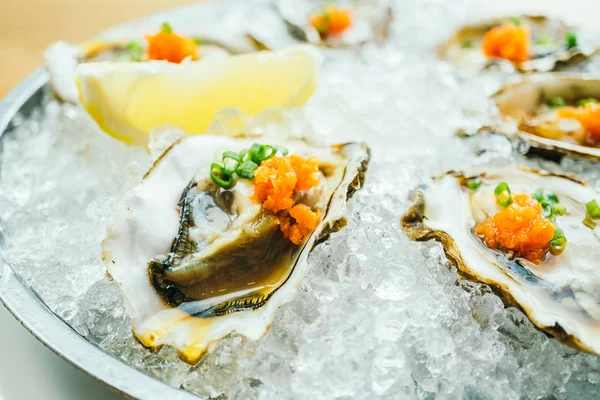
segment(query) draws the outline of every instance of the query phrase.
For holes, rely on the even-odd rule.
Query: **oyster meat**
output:
[[[496,106],[503,123],[498,128],[499,132],[509,136],[516,134],[523,138],[534,148],[545,155],[552,157],[565,155],[595,161],[600,160],[600,107],[597,103],[600,98],[600,79],[589,75],[572,73],[556,73],[530,76],[504,86],[493,97]]]
[[[140,184],[127,196],[122,207],[116,211],[103,244],[103,259],[109,274],[121,285],[132,322],[135,337],[146,347],[157,348],[165,344],[175,346],[182,359],[191,363],[196,362],[212,343],[235,331],[252,340],[258,340],[268,329],[278,308],[293,298],[307,270],[307,257],[313,247],[343,225],[343,218],[347,197],[361,186],[369,156],[367,146],[358,143],[318,146],[299,139],[236,138],[223,136],[202,135],[186,137],[176,142],[159,158]],[[297,192],[293,201],[316,211],[317,225],[309,234],[295,242],[283,235],[281,213],[274,213],[255,198],[254,179],[237,179],[231,186],[221,187],[213,177],[213,158],[220,148],[235,152],[250,148],[257,139],[286,147],[292,155],[318,160],[318,184],[309,190]]]
[[[504,167],[486,171],[466,173],[450,172],[416,189],[415,202],[402,219],[403,229],[411,239],[418,241],[436,240],[442,244],[447,257],[457,268],[460,275],[467,279],[488,284],[503,300],[505,304],[519,307],[538,328],[570,346],[595,354],[600,354],[600,269],[596,266],[600,254],[600,241],[593,217],[600,218],[600,209],[596,210],[600,197],[597,192],[573,176],[542,171]]]
[[[591,36],[585,35],[578,29],[571,27],[560,21],[541,16],[522,15],[515,17],[496,17],[476,23],[464,26],[456,31],[447,42],[443,43],[439,49],[439,56],[464,69],[478,71],[503,70],[515,70],[522,73],[551,71],[569,69],[585,61],[596,52],[599,46]],[[506,26],[524,30],[523,35],[524,46],[528,49],[526,59],[519,58],[512,60],[499,57],[486,56],[483,50],[486,34],[494,29],[499,29]],[[509,40],[505,38],[497,40]]]

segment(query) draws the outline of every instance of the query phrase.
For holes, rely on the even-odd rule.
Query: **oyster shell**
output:
[[[593,230],[582,223],[586,215],[586,203],[594,199],[600,201],[598,193],[573,176],[536,170],[529,170],[508,167],[492,169],[482,174],[450,172],[415,190],[415,202],[402,218],[401,222],[404,230],[412,240],[421,241],[435,240],[441,243],[450,262],[456,266],[460,275],[469,280],[488,284],[503,300],[507,306],[518,306],[536,327],[572,347],[600,355],[600,271],[597,267],[597,261],[600,256],[600,241],[597,230]],[[514,193],[531,193],[539,188],[552,190],[566,208],[566,213],[556,217],[556,222],[563,230],[568,241],[563,254],[548,257],[540,265],[518,258],[511,258],[499,251],[488,248],[473,230],[474,224],[487,216],[498,206],[493,195],[494,187],[501,182],[507,182]],[[479,176],[484,184],[474,191],[464,187],[465,180],[474,176]]]
[[[591,75],[572,73],[555,73],[530,76],[504,86],[492,96],[502,122],[496,129],[500,133],[509,136],[517,136],[527,141],[529,145],[545,156],[551,158],[559,158],[564,155],[576,158],[596,161],[600,161],[600,147],[585,143],[585,131],[581,125],[574,120],[558,120],[555,109],[545,104],[548,99],[559,97],[568,105],[576,105],[578,101],[589,98],[600,99],[600,79]]]
[[[370,42],[381,42],[387,39],[394,18],[392,8],[389,0],[377,0],[369,1],[361,0],[330,2],[326,2],[319,0],[296,0],[292,1],[276,0],[273,5],[276,13],[286,26],[288,34],[297,41],[333,48],[358,46]],[[352,13],[352,26],[339,37],[322,37],[316,29],[309,24],[309,17],[324,7],[332,4],[338,4],[345,9],[349,9]]]
[[[238,151],[251,146],[257,139],[205,135],[185,137],[176,142],[159,158],[140,184],[127,196],[122,207],[117,209],[103,244],[103,259],[109,274],[120,283],[132,321],[134,335],[145,347],[156,348],[166,344],[174,346],[183,360],[194,364],[211,344],[234,331],[252,340],[258,340],[268,329],[278,308],[293,298],[307,270],[306,260],[312,248],[342,225],[347,197],[361,187],[368,159],[368,149],[364,144],[352,143],[321,147],[296,139],[258,139],[287,147],[291,153],[319,159],[321,176],[319,186],[301,194],[297,201],[319,210],[321,220],[315,230],[297,247],[283,237],[273,215],[251,199],[254,192],[252,181],[240,179],[228,190],[214,184],[209,174],[209,167],[218,148]]]
[[[589,43],[587,39],[583,40],[579,30],[569,26],[561,21],[542,16],[521,15],[517,17],[496,17],[481,21],[477,23],[466,25],[456,31],[449,40],[441,45],[438,50],[439,56],[463,69],[479,71],[504,70],[514,70],[521,73],[542,72],[570,69],[585,61],[598,50],[598,43]],[[530,27],[533,43],[532,48],[533,58],[521,63],[512,63],[508,60],[487,58],[481,51],[481,44],[484,36],[489,30],[514,18],[518,18],[523,23]],[[566,49],[564,37],[567,32],[574,32],[578,38],[578,46],[571,49]]]

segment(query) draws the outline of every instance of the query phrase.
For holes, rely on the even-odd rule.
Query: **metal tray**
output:
[[[147,376],[105,352],[89,342],[49,310],[40,298],[24,284],[0,257],[0,301],[25,328],[51,350],[75,367],[127,397],[138,399],[167,399],[171,400],[198,399],[195,395],[173,387]],[[179,8],[132,21],[107,31],[100,36],[109,39],[123,37],[123,32],[127,32],[127,36],[135,35],[140,36],[164,21],[189,23],[193,21],[198,24],[219,21],[224,14],[234,9],[249,9],[249,3],[240,0],[205,1],[201,4]],[[48,85],[48,75],[44,68],[39,68],[12,90],[0,103],[0,140],[5,133],[13,129],[16,115],[26,118],[41,102]],[[262,1],[259,0],[252,3],[254,6]],[[3,238],[0,231],[0,246]]]

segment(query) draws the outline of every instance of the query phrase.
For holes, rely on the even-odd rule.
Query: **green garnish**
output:
[[[542,189],[540,188],[535,191],[532,196],[534,198],[540,202],[544,200],[547,200],[553,203],[559,203],[559,199],[553,191],[546,189]]]
[[[281,146],[273,145],[275,146],[271,146],[279,152],[284,156],[286,156],[288,153],[288,149],[282,146]]]
[[[475,46],[474,41],[470,39],[465,39],[462,43],[462,47],[465,48],[474,48]]]
[[[547,97],[545,100],[545,104],[552,108],[563,107],[566,105],[564,98],[559,96],[554,96],[556,97]]]
[[[479,177],[473,177],[475,178],[471,178],[466,181],[466,187],[471,190],[477,190],[483,183]]]
[[[225,188],[230,187],[233,183],[233,174],[231,171],[216,163],[212,163],[210,170],[210,175],[213,181],[218,185]]]
[[[552,202],[545,200],[541,200],[540,203],[542,207],[542,214],[545,218],[549,218],[553,216],[555,212],[554,207]]]
[[[565,206],[559,203],[557,203],[553,205],[555,214],[563,216],[566,211],[566,210]]]
[[[239,166],[240,165],[242,160],[238,153],[230,151],[225,151],[222,156],[222,159],[223,165],[227,170],[232,171],[236,171]]]
[[[586,208],[587,214],[590,218],[595,219],[600,219],[600,207],[595,199],[585,204]]]
[[[598,100],[594,98],[584,98],[586,99],[581,99],[577,102],[577,106],[580,107],[584,106],[587,104],[594,104],[598,103]]]
[[[192,40],[195,44],[199,46],[201,43],[201,39],[196,37],[194,38],[192,38]]]
[[[536,46],[537,45],[552,45],[554,46],[558,44],[557,41],[549,36],[544,36],[539,38],[535,41]]]
[[[495,188],[494,193],[497,200],[499,204],[503,207],[508,207],[512,202],[512,198],[510,189],[507,183],[506,182],[502,182]]]
[[[577,37],[574,33],[569,31],[565,33],[565,37],[566,47],[567,49],[571,49],[575,47],[577,47],[578,43],[577,42]]]
[[[600,207],[595,199],[586,204],[586,216],[582,223],[591,229],[596,229],[597,224],[594,220],[600,218]]]
[[[278,150],[273,147],[268,145],[263,145],[256,143],[251,146],[248,153],[250,160],[259,165],[263,161],[274,157]]]
[[[556,226],[555,227],[555,232],[553,238],[550,242],[550,245],[554,247],[563,247],[566,243],[567,241],[565,236],[564,235],[564,231],[560,228]]]
[[[562,215],[566,212],[566,208],[561,204],[559,199],[557,195],[552,191],[547,189],[543,189],[539,188],[531,196],[538,201],[542,206],[543,210],[542,212],[544,217],[549,218],[555,215]]]
[[[509,17],[509,22],[516,26],[520,26],[521,25],[521,21],[520,18],[516,17],[511,17],[510,19]]]
[[[144,51],[142,47],[139,43],[131,41],[127,46],[127,51],[131,60],[133,61],[137,61],[137,62],[141,61]]]
[[[162,31],[167,34],[172,34],[172,29],[171,25],[167,22],[164,22],[162,26]]]
[[[229,151],[224,151],[221,155],[221,164],[217,163],[212,163],[210,174],[214,182],[220,186],[227,188],[233,184],[234,179],[234,175],[246,179],[252,179],[254,176],[254,172],[262,162],[273,157],[279,152],[284,156],[288,154],[288,150],[284,147],[278,146],[263,145],[258,143],[254,143],[249,150],[244,149],[239,152]]]
[[[254,172],[258,167],[259,166],[255,163],[250,161],[242,163],[238,168],[237,167],[236,174],[241,178],[248,179],[252,179],[254,176]]]

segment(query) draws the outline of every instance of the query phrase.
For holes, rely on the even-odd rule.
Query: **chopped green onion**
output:
[[[286,156],[288,153],[288,149],[282,146],[280,146],[274,145],[276,146],[271,146],[279,152],[284,156]]]
[[[475,177],[470,179],[466,181],[466,187],[471,190],[477,190],[482,184],[483,183],[479,177]]]
[[[225,151],[222,155],[222,161],[225,168],[230,171],[234,171],[238,168],[241,163],[241,159],[238,153],[230,151]]]
[[[595,219],[600,219],[600,207],[595,199],[585,204],[586,208],[587,214],[590,218]]]
[[[559,203],[557,203],[553,205],[555,213],[555,214],[563,216],[566,211],[566,210],[565,206]]]
[[[577,41],[577,37],[574,33],[569,31],[565,33],[566,48],[569,49],[576,47],[577,47],[578,43]]]
[[[521,21],[520,18],[516,17],[513,17],[509,18],[509,20],[512,24],[516,26],[520,26],[521,25]]]
[[[254,170],[256,170],[258,166],[256,163],[252,162],[244,162],[237,168],[236,173],[240,178],[248,179],[252,179],[254,176]]]
[[[553,191],[546,189],[542,189],[540,188],[535,191],[532,196],[534,198],[538,201],[540,202],[544,200],[547,200],[553,203],[559,203],[559,199]]]
[[[553,238],[550,242],[551,246],[556,247],[561,247],[565,245],[567,241],[564,235],[564,231],[560,228],[556,226],[555,227],[555,232]]]
[[[585,225],[591,229],[595,229],[597,225],[597,223],[588,215],[586,215],[585,219],[582,221],[584,225]]]
[[[598,100],[594,98],[584,98],[586,99],[581,99],[577,102],[577,106],[580,107],[584,106],[587,104],[594,104],[598,103]]]
[[[547,97],[545,100],[545,104],[553,108],[560,107],[564,107],[566,104],[565,99],[559,96],[554,96],[556,97]]]
[[[462,43],[462,47],[465,48],[474,48],[475,46],[475,44],[473,40],[469,39],[465,39]]]
[[[510,189],[507,183],[503,182],[498,185],[494,191],[495,196],[498,202],[502,207],[506,207],[510,205],[512,202],[512,198]]]
[[[558,44],[557,41],[549,36],[544,36],[539,38],[535,41],[536,46],[537,45],[554,45],[554,46]]]
[[[546,190],[546,188],[543,192],[546,199],[547,199],[553,203],[559,203],[559,200],[556,194],[550,190]]]
[[[162,31],[167,34],[171,34],[172,33],[172,29],[171,25],[167,22],[164,22],[162,26]]]
[[[192,40],[195,44],[199,46],[201,43],[201,39],[197,37],[193,38],[192,39]]]
[[[542,207],[542,215],[547,218],[549,218],[555,213],[553,203],[546,200],[542,200],[540,203]]]
[[[210,170],[210,175],[213,181],[218,185],[222,187],[226,188],[232,185],[233,181],[233,176],[232,172],[223,167],[216,163],[212,163]]]
[[[258,165],[263,161],[271,158],[275,156],[277,152],[277,150],[271,146],[267,145],[263,145],[256,143],[251,146],[248,152],[250,160]]]
[[[133,61],[137,61],[137,62],[141,61],[144,51],[142,47],[139,43],[131,41],[127,46],[127,51],[131,60]]]

